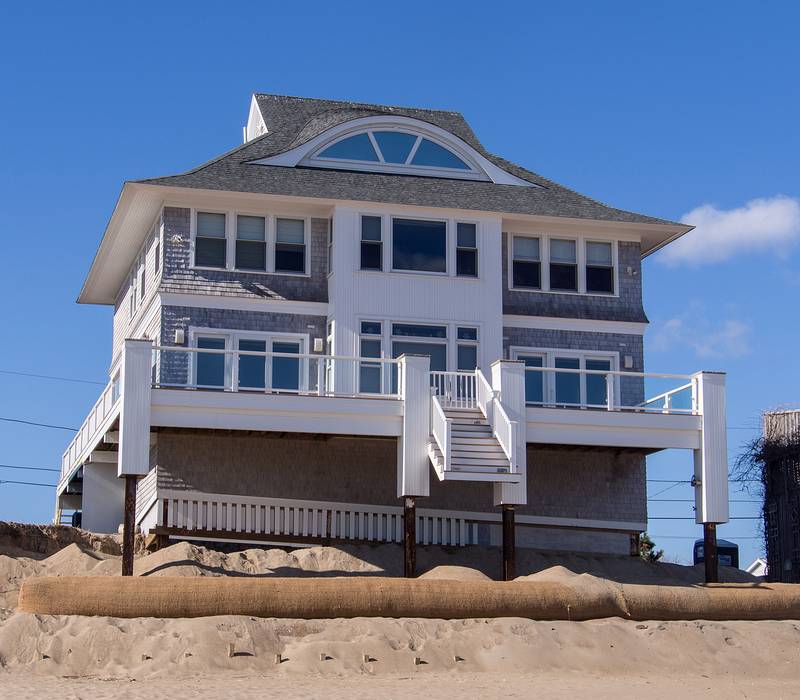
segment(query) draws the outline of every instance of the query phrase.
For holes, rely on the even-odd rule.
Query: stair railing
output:
[[[447,469],[450,463],[450,446],[451,428],[452,420],[447,417],[438,396],[432,393],[431,398],[431,432],[438,446],[443,458],[443,470]]]
[[[494,389],[480,369],[476,367],[475,378],[477,405],[480,408],[509,461],[512,474],[516,472],[516,443],[518,427],[518,422],[511,420],[503,407],[499,397],[499,392]]]

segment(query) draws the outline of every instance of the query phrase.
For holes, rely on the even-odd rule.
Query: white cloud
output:
[[[695,229],[667,246],[661,253],[660,260],[668,264],[688,263],[700,264],[724,261],[739,253],[770,249],[783,255],[785,247],[800,240],[800,200],[782,195],[769,198],[753,199],[740,208],[721,210],[710,204],[701,205],[681,217],[681,222],[694,225]]]
[[[704,358],[739,357],[748,354],[751,350],[750,342],[751,326],[743,321],[735,319],[712,321],[705,317],[700,307],[695,306],[686,315],[669,319],[654,328],[654,332],[650,340],[649,348],[657,352],[668,352],[680,347],[690,347],[697,356]]]

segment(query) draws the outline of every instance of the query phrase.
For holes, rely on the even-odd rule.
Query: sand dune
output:
[[[745,622],[634,622],[612,619],[584,622],[537,622],[520,618],[449,620],[364,618],[304,621],[231,616],[187,619],[122,619],[32,615],[12,612],[20,583],[29,576],[116,574],[120,557],[72,544],[45,558],[0,555],[0,697],[60,697],[245,697],[268,690],[280,697],[375,698],[424,693],[429,700],[452,697],[454,691],[465,697],[528,697],[539,692],[553,698],[581,695],[592,697],[788,697],[800,695],[799,653],[800,623],[793,621]],[[297,576],[398,575],[402,562],[399,547],[392,546],[317,547],[290,551],[252,549],[228,554],[182,542],[136,560],[138,576]],[[591,574],[615,582],[678,585],[700,581],[703,573],[694,567],[647,563],[626,557],[601,557],[525,552],[518,563],[520,574],[528,579],[591,583]],[[440,553],[421,548],[418,559],[425,578],[439,580],[447,596],[447,579],[482,580],[491,574],[498,552],[478,549]],[[725,570],[727,580],[752,580],[742,572]]]

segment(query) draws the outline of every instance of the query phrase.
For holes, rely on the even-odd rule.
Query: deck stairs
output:
[[[511,463],[483,413],[478,407],[458,408],[442,406],[449,425],[449,448],[450,458],[448,464],[433,434],[428,442],[428,454],[435,472],[440,480],[482,481],[508,481],[517,483],[520,475],[512,473]]]

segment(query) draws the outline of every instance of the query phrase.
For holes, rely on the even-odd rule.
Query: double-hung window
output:
[[[235,267],[241,270],[266,271],[266,221],[265,217],[245,215],[237,215],[236,223]]]
[[[456,236],[456,272],[457,276],[478,277],[478,271],[477,226],[473,223],[467,223],[459,222],[456,226],[457,231]]]
[[[275,264],[274,268],[276,272],[305,273],[306,246],[305,241],[305,220],[299,219],[277,218],[276,224]]]
[[[198,336],[196,342],[197,350],[205,350],[213,352],[204,352],[200,351],[196,353],[195,384],[200,388],[213,388],[222,389],[228,384],[226,380],[227,370],[226,354],[222,351],[226,350],[226,337],[212,336]]]
[[[512,244],[513,248],[512,273],[513,287],[525,289],[541,289],[541,276],[540,239],[523,236],[514,236]]]
[[[360,268],[363,270],[381,271],[383,269],[382,260],[383,256],[382,233],[382,220],[380,216],[366,216],[361,216]]]
[[[396,218],[392,220],[392,270],[404,271],[446,273],[447,269],[447,229],[445,221],[431,221]]]
[[[195,265],[202,267],[226,268],[226,215],[222,213],[197,212],[196,221],[195,250]]]
[[[605,293],[614,294],[614,269],[612,244],[608,242],[598,242],[586,241],[586,291],[590,293]]]
[[[577,246],[575,240],[563,239],[550,239],[549,269],[550,277],[550,289],[556,291],[570,291],[574,292],[578,290]]]

